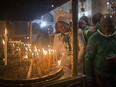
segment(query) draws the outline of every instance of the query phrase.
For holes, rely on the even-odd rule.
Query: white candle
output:
[[[58,62],[58,68],[60,68],[61,62],[61,60],[58,60],[57,64]]]
[[[57,63],[58,52],[55,50],[55,62]]]
[[[55,62],[55,52],[56,51],[52,50],[53,60],[53,65]]]
[[[28,71],[27,78],[29,79],[32,71],[33,61],[33,59],[31,59],[31,63]]]
[[[49,67],[48,63],[49,65],[47,58],[49,57],[47,56],[48,52],[47,51],[43,49],[43,63],[44,61],[43,65],[44,63],[43,67],[46,68],[47,68],[48,65]]]
[[[3,44],[4,54],[5,56],[5,41],[3,39]],[[4,61],[6,60],[4,59],[3,59]]]
[[[19,49],[19,53],[20,63],[20,68],[21,66],[21,49],[19,47],[18,51]]]
[[[7,29],[5,27],[5,65],[7,65]]]
[[[48,62],[50,68],[51,65],[51,50],[49,50],[48,53]]]
[[[7,29],[5,27],[5,36],[7,33]]]

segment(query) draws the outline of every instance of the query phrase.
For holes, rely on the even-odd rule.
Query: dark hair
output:
[[[87,24],[88,26],[89,24],[89,20],[87,16],[83,16],[79,19],[82,20],[84,20]]]
[[[83,24],[82,20],[79,20],[78,25],[78,27],[82,29],[82,22]]]
[[[105,34],[110,34],[114,32],[114,20],[113,22],[114,16],[111,14],[106,14],[102,16],[101,19],[100,23],[101,27],[100,31]]]
[[[92,22],[95,26],[99,21],[100,23],[101,18],[103,15],[104,14],[97,12],[99,13],[94,14],[92,18]]]

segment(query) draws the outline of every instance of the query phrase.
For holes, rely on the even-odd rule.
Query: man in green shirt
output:
[[[97,32],[92,35],[88,41],[87,48],[86,46],[85,58],[84,56],[85,60],[85,70],[86,74],[87,82],[88,87],[116,87],[116,63],[114,61],[110,61],[106,59],[110,56],[112,56],[112,57],[116,56],[116,31],[114,27],[114,23],[113,21],[114,17],[113,16],[109,14],[105,14],[101,19],[100,24],[101,28],[98,30],[97,31]]]

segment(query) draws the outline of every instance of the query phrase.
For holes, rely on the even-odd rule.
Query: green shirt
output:
[[[109,77],[109,78],[114,76],[114,73],[116,76],[116,63],[108,61],[109,60],[106,60],[107,57],[113,55],[111,56],[116,55],[116,31],[114,35],[107,37],[106,37],[102,35],[98,32],[97,32],[93,34],[88,41],[88,43],[86,49],[85,58],[84,56],[85,60],[85,71],[87,76],[87,80],[91,80],[93,79],[93,75],[96,74],[101,75],[99,76]]]

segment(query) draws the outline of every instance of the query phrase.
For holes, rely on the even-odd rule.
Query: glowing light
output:
[[[28,59],[28,55],[26,55],[22,58],[24,58]]]
[[[54,7],[54,5],[51,6]]]
[[[109,5],[109,2],[107,2],[107,5]]]
[[[61,7],[60,10],[61,11],[62,11]]]
[[[36,49],[34,51],[38,52],[37,51],[36,45],[34,48]]]
[[[40,52],[40,49],[37,50]]]
[[[112,15],[110,15],[110,18],[112,18]]]
[[[30,52],[33,52],[31,51],[33,50],[29,49]]]
[[[47,51],[43,49],[42,48],[44,55],[47,55]]]
[[[5,27],[5,34],[7,34],[7,29]]]
[[[58,66],[62,65],[61,64],[61,60],[58,61]]]
[[[91,11],[87,11],[83,12],[79,12],[78,17],[79,15],[79,19],[83,16],[88,16],[88,18],[91,14]]]
[[[3,44],[5,44],[5,41],[3,39]]]
[[[46,22],[42,22],[40,26],[41,28],[46,26],[48,24]]]
[[[26,51],[28,51],[28,49],[29,48],[25,47]]]
[[[29,39],[29,37],[24,37],[25,39]]]

